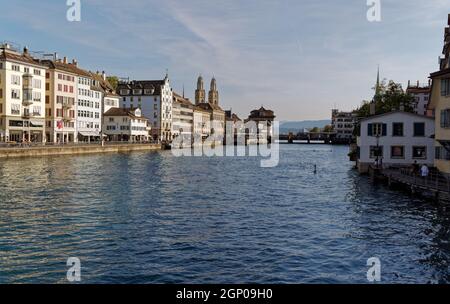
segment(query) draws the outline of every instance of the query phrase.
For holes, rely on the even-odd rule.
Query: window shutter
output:
[[[382,127],[382,136],[387,136],[387,124],[383,124]]]
[[[368,124],[368,136],[373,136],[373,131],[372,124]]]

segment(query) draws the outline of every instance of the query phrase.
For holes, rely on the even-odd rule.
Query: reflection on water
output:
[[[282,146],[280,165],[275,168],[260,168],[258,158],[175,158],[168,152],[100,155],[9,160],[0,162],[0,282],[41,282],[45,283],[66,282],[66,258],[79,257],[82,264],[82,282],[89,283],[366,283],[366,260],[371,257],[380,257],[382,264],[382,281],[389,283],[443,283],[449,281],[449,214],[441,207],[380,186],[374,186],[354,171],[346,158],[347,147],[309,146]],[[315,163],[319,174],[313,174]]]

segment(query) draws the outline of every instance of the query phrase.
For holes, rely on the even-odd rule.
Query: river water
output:
[[[282,145],[279,165],[274,168],[261,168],[259,158],[231,157],[173,157],[170,151],[161,152],[20,159],[0,161],[0,283],[66,283],[67,259],[72,256],[81,259],[81,283],[367,283],[368,259],[375,256],[381,260],[381,280],[385,283],[445,283],[450,281],[449,214],[443,208],[380,185],[371,185],[366,177],[360,177],[352,168],[347,156],[348,147],[296,145]],[[319,172],[314,174],[314,164]]]

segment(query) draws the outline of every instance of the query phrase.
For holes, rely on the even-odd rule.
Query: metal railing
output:
[[[82,142],[73,143],[75,142],[65,143],[58,143],[26,142],[16,142],[10,141],[12,142],[0,142],[0,149],[15,148],[31,148],[54,147],[71,147],[94,146],[102,146],[102,141]],[[150,141],[133,142],[129,141],[107,141],[103,142],[103,146],[122,145],[140,145],[157,144],[161,144],[161,142],[152,140]]]
[[[414,186],[419,186],[431,190],[436,190],[450,193],[450,179],[447,177],[440,174],[437,170],[431,169],[428,175],[424,176],[421,175],[421,170],[415,170],[412,168],[391,168],[383,171],[384,174],[400,182],[406,183],[410,184]]]

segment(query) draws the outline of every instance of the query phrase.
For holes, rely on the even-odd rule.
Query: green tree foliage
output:
[[[333,126],[331,125],[326,125],[323,130],[324,132],[328,133],[333,132]]]
[[[389,112],[393,110],[399,110],[402,105],[404,107],[404,111],[409,112],[414,112],[414,97],[410,95],[405,92],[400,84],[395,82],[391,80],[387,85],[384,80],[380,85],[379,92],[375,95],[374,100],[376,103],[376,114],[381,114]],[[370,116],[370,102],[364,100],[360,108],[356,110],[356,111],[360,117],[366,117]]]
[[[117,89],[119,80],[117,76],[110,76],[106,78],[108,79],[107,80],[111,85],[114,89],[115,90]]]

